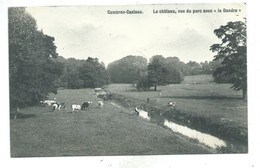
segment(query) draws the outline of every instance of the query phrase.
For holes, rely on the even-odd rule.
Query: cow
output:
[[[103,107],[104,103],[102,101],[98,101],[98,107]]]
[[[54,103],[52,106],[52,110],[59,110],[60,112],[61,109],[65,109],[65,102],[60,102],[62,103]]]
[[[56,110],[56,109],[60,111],[61,104],[60,106],[58,103],[54,103],[52,106],[52,111]]]
[[[43,100],[45,101],[40,101],[41,104],[45,104],[49,107],[50,107],[57,102],[54,100]]]
[[[135,115],[139,115],[139,110],[138,112],[137,106],[134,110],[133,114]]]
[[[91,101],[84,101],[86,102],[82,102],[81,109],[82,110],[86,110],[90,107],[88,106],[93,102]]]
[[[176,102],[171,102],[173,101],[169,102],[168,102],[167,106],[171,107],[175,107],[176,106]]]
[[[71,108],[72,106],[72,111],[74,114],[75,111],[79,112],[81,108],[81,105],[73,104],[72,104]]]

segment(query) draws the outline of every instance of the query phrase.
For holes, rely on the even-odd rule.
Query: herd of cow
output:
[[[65,109],[66,105],[65,102],[56,102],[56,98],[53,98],[53,100],[48,100],[40,101],[41,104],[45,106],[51,107],[52,109],[52,111],[57,110]],[[105,90],[101,88],[94,88],[93,91],[95,96],[96,96],[103,99],[104,100],[111,100],[111,93],[109,93]],[[77,112],[79,112],[81,110],[87,110],[92,102],[93,101],[84,101],[86,102],[82,102],[80,106],[80,104],[73,104],[71,105],[72,113]],[[103,107],[104,104],[103,101],[99,100],[97,103],[98,107]]]
[[[56,101],[55,97],[53,100],[46,100],[39,102],[43,105],[46,106],[51,107],[52,111],[56,110],[60,111],[61,109],[65,109],[66,105],[65,102],[60,102],[62,103],[56,102]],[[84,103],[83,101],[81,105],[77,104],[73,104],[71,105],[72,113],[77,112],[79,112],[81,110],[87,110],[89,107],[91,103],[92,105],[92,101],[85,101]],[[102,100],[98,101],[97,105],[99,106],[97,107],[103,107],[104,104]]]
[[[66,105],[65,102],[56,102],[56,98],[52,99],[54,100],[49,100],[41,101],[40,103],[43,105],[47,105],[47,106],[52,108],[52,111],[57,110],[65,109]],[[104,100],[108,100],[110,101],[112,97],[112,94],[106,90],[105,90],[101,88],[95,88],[94,90],[93,88],[94,95]],[[86,102],[82,102],[80,106],[80,104],[73,104],[71,105],[72,113],[77,112],[78,112],[81,110],[85,110],[89,109],[90,104],[92,104],[92,101],[84,101]],[[169,101],[171,102],[168,102],[167,106],[175,108],[176,104],[176,102]],[[103,101],[99,100],[97,103],[98,107],[103,107],[104,104]],[[139,111],[136,106],[133,113],[136,115],[139,115]],[[147,98],[147,103],[151,102],[150,101],[150,98]]]

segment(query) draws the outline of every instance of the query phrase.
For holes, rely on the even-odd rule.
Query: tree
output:
[[[182,66],[181,62],[180,62],[178,57],[167,57],[165,60],[167,71],[168,69],[167,79],[168,77],[167,81],[171,84],[177,84],[181,83],[184,79],[183,73],[181,72],[182,68],[181,66]]]
[[[154,91],[156,91],[158,85],[165,85],[169,83],[167,80],[168,71],[166,67],[165,60],[165,58],[164,57],[160,55],[155,55],[157,56],[153,56],[150,60],[150,62],[148,66],[148,79],[151,86],[154,86]]]
[[[186,65],[190,71],[190,74],[188,75],[199,75],[201,67],[200,64],[194,61],[189,61]]]
[[[229,82],[233,84],[231,88],[237,91],[242,90],[243,98],[246,98],[247,92],[247,50],[246,27],[246,23],[241,21],[237,21],[235,22],[228,22],[227,25],[222,26],[218,29],[214,30],[215,35],[222,40],[222,44],[214,44],[209,48],[213,52],[217,52],[217,55],[214,56],[214,60],[221,60],[222,66],[216,69],[215,76],[219,75],[219,74],[230,77]]]
[[[108,72],[106,71],[104,63],[99,63],[98,59],[97,58],[93,58],[89,57],[88,58],[82,66],[80,66],[79,71],[80,76],[79,77],[83,82],[83,87],[87,88],[91,88],[100,87],[104,85],[109,83],[109,79]]]
[[[119,60],[113,62],[108,65],[108,71],[110,76],[111,82],[118,83],[137,83],[137,82],[142,76],[146,70],[147,68],[147,59],[143,57],[139,56],[135,56],[129,55],[131,56],[127,56]]]
[[[27,106],[28,105],[32,105],[38,102],[44,98],[50,93],[57,93],[58,84],[57,80],[62,73],[63,64],[59,63],[55,63],[52,59],[56,58],[58,54],[56,52],[56,47],[54,44],[54,38],[44,34],[42,31],[38,31],[35,19],[28,14],[26,12],[25,8],[9,8],[8,12],[9,40],[9,70],[10,92],[10,106],[11,110],[14,108]]]

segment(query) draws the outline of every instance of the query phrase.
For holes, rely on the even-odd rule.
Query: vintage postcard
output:
[[[104,156],[180,155],[189,154],[248,154],[247,53],[247,26],[246,3],[223,3],[213,4],[201,3],[194,4],[140,5],[96,6],[42,6],[8,7],[9,73],[10,113],[10,135],[11,157]]]

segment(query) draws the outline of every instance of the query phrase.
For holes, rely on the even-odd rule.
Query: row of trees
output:
[[[140,80],[139,79],[146,75],[147,75],[147,65],[148,67],[147,59],[141,56],[132,56],[130,55],[109,64],[107,69],[109,73],[110,79],[112,83],[136,83]],[[217,60],[215,61],[207,61],[199,63],[198,63],[194,61],[190,61],[187,63],[180,61],[178,57],[171,57],[163,58],[163,56],[161,56],[160,61],[160,63],[164,63],[167,68],[170,73],[171,71],[171,83],[179,83],[180,79],[175,79],[175,76],[179,74],[179,73],[184,76],[204,74],[213,74],[213,73],[217,68],[221,66],[221,62]],[[152,58],[150,61],[151,62]]]
[[[109,64],[107,69],[112,83],[128,83],[137,84],[137,89],[148,90],[151,86],[155,86],[154,91],[158,85],[175,84],[181,83],[185,76],[191,75],[208,74],[212,74],[217,68],[221,66],[221,62],[217,60],[213,61],[207,61],[199,63],[195,62],[196,61],[191,61],[185,64],[184,62],[180,61],[178,57],[169,57],[165,58],[160,55],[155,55],[149,60],[149,64],[147,63],[147,59],[141,56],[132,56],[130,55]]]
[[[100,87],[110,82],[108,73],[103,62],[100,63],[98,59],[89,57],[88,58],[87,60],[78,60],[73,58],[65,59],[62,57],[58,57],[60,58],[56,61],[60,61],[63,62],[64,66],[63,74],[62,75],[59,81],[60,81],[60,86],[66,88],[72,89],[85,88],[91,88]]]

